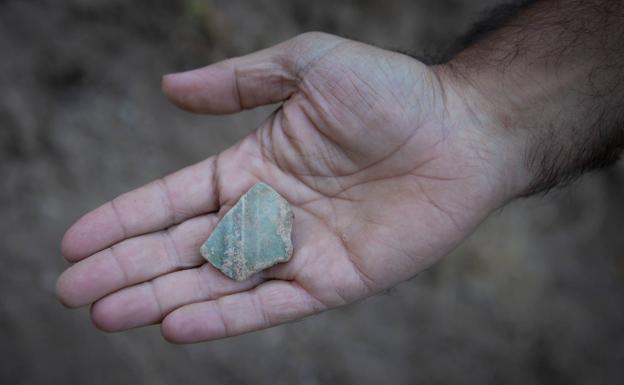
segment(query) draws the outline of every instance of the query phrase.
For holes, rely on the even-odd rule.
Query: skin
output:
[[[93,323],[102,330],[117,331],[159,323],[165,340],[178,343],[189,343],[226,337],[270,327],[356,301],[384,290],[410,278],[450,252],[492,212],[533,188],[538,172],[525,160],[531,136],[524,130],[502,129],[509,120],[524,122],[513,104],[501,106],[506,92],[504,82],[483,80],[483,73],[467,71],[471,51],[465,52],[463,61],[443,66],[427,66],[408,56],[326,34],[310,32],[263,51],[163,78],[163,92],[179,107],[196,113],[227,114],[262,105],[282,102],[279,108],[256,130],[224,152],[114,199],[82,217],[68,230],[61,244],[64,257],[73,264],[57,280],[58,299],[69,308],[90,305]],[[270,185],[290,202],[295,215],[293,233],[294,255],[290,262],[274,266],[241,283],[228,279],[199,256],[199,247],[222,217],[252,185],[260,181]]]

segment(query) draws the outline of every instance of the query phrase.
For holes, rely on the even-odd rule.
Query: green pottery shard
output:
[[[286,262],[291,258],[293,251],[291,236],[293,220],[293,213],[288,202],[269,186],[263,183],[257,183],[241,197],[239,201],[226,213],[212,233],[202,246],[200,251],[202,256],[227,276],[238,281],[243,281],[255,273],[281,262]]]

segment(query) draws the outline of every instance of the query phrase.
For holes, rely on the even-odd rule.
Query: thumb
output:
[[[181,108],[193,112],[215,114],[227,114],[263,105],[284,101],[296,92],[299,82],[307,68],[316,60],[345,40],[336,36],[315,32],[303,34],[274,46],[251,54],[222,61],[202,68],[180,73],[165,75],[162,81],[163,92],[172,102]]]

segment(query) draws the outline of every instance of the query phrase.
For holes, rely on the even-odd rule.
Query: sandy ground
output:
[[[5,384],[296,384],[620,384],[624,376],[624,165],[586,177],[568,189],[516,203],[493,216],[467,242],[441,263],[384,295],[285,326],[226,340],[188,346],[174,346],[162,341],[157,327],[106,335],[91,326],[87,310],[67,311],[54,298],[55,278],[66,266],[58,250],[63,231],[83,212],[127,190],[224,149],[262,121],[268,110],[263,109],[228,117],[197,117],[174,109],[158,91],[161,74],[197,66],[260,48],[308,30],[322,30],[387,47],[443,54],[487,2],[446,1],[322,1],[82,0],[0,0],[0,265],[0,383]]]

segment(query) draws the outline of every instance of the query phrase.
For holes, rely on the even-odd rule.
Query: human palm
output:
[[[494,153],[475,121],[431,69],[407,56],[328,35],[306,34],[264,51],[222,62],[205,68],[164,78],[163,89],[173,102],[188,110],[213,114],[230,113],[265,104],[284,102],[262,125],[237,144],[222,153],[113,200],[82,217],[67,233],[63,241],[63,255],[74,264],[58,280],[58,296],[65,305],[76,307],[92,303],[92,321],[103,330],[113,331],[162,322],[163,336],[173,342],[192,342],[239,334],[293,320],[369,296],[409,278],[449,252],[493,210],[506,201],[507,193],[498,188],[499,173],[489,160]],[[218,222],[248,188],[260,181],[269,184],[291,203],[295,216],[293,231],[294,255],[289,262],[274,266],[241,283],[228,279],[201,257],[198,249]]]

